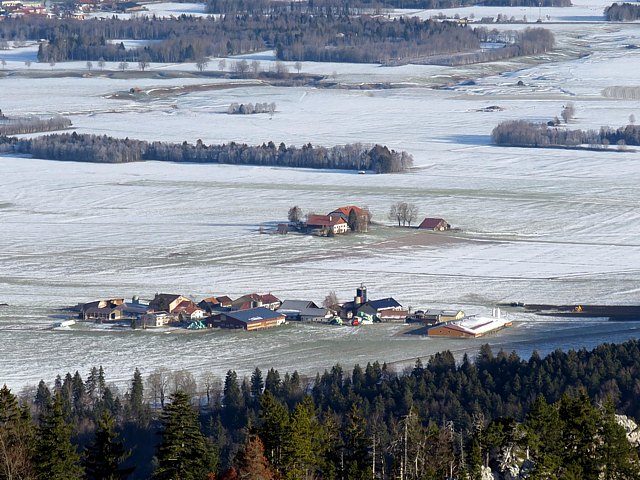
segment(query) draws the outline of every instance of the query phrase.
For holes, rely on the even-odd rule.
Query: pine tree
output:
[[[289,427],[289,413],[286,407],[274,397],[270,391],[265,391],[261,399],[260,423],[259,432],[260,436],[263,440],[267,457],[276,470],[282,472],[284,457],[284,445],[286,440]]]
[[[158,448],[158,466],[154,474],[154,479],[161,480],[200,480],[207,477],[209,473],[215,469],[215,460],[210,446],[201,431],[197,414],[190,404],[189,396],[182,391],[178,391],[171,396],[171,403],[165,406],[161,415],[162,429],[162,440]]]
[[[358,410],[357,406],[354,403],[346,418],[346,424],[343,435],[344,447],[344,468],[343,477],[349,480],[362,480],[370,478],[370,464],[368,446],[369,442],[366,436],[366,424],[364,419]]]
[[[86,449],[83,463],[85,468],[88,480],[122,480],[128,478],[135,468],[122,468],[122,463],[129,457],[130,453],[125,450],[123,444],[119,439],[119,435],[115,430],[115,421],[109,411],[105,410],[102,414],[96,429],[94,442]]]
[[[274,480],[274,473],[266,457],[263,443],[257,435],[251,435],[248,440],[243,451],[240,456],[239,461],[238,478],[241,480]]]
[[[303,401],[296,406],[290,417],[288,433],[284,443],[284,465],[285,478],[295,480],[315,477],[322,462],[324,452],[322,441],[323,436],[320,424],[316,416],[315,407],[311,398],[307,396]]]
[[[40,380],[35,397],[34,402],[35,405],[39,414],[44,414],[51,406],[52,398],[51,393],[45,382],[42,380]]]
[[[40,425],[37,430],[34,457],[34,465],[38,477],[50,480],[76,480],[82,476],[83,470],[80,464],[80,457],[71,441],[72,433],[72,426],[66,423],[63,410],[63,400],[60,394],[56,394],[50,411],[41,416]]]
[[[0,479],[21,479],[33,477],[33,466],[31,460],[33,445],[33,424],[29,415],[27,406],[21,409],[16,398],[5,385],[0,391]]]
[[[251,379],[251,394],[255,403],[259,405],[260,398],[264,389],[264,383],[262,373],[257,366],[252,374]]]

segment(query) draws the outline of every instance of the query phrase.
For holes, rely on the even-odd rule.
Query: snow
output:
[[[68,114],[77,132],[176,142],[186,141],[306,144],[379,143],[414,154],[416,169],[399,175],[358,175],[354,172],[219,165],[182,165],[154,162],[120,165],[55,162],[8,156],[0,157],[0,302],[10,306],[0,308],[0,380],[15,388],[102,363],[111,379],[121,385],[138,365],[146,375],[159,366],[223,373],[233,367],[246,374],[256,366],[313,374],[340,361],[344,366],[378,360],[405,365],[447,347],[457,355],[475,351],[484,342],[528,356],[536,348],[540,353],[636,337],[640,325],[589,320],[579,322],[514,313],[514,326],[491,338],[467,341],[403,335],[401,325],[375,325],[362,329],[297,324],[262,332],[137,332],[88,329],[78,325],[61,332],[47,329],[68,316],[63,307],[103,297],[152,297],[155,292],[177,292],[199,299],[217,293],[234,297],[254,291],[321,302],[330,289],[346,302],[363,281],[373,298],[392,296],[412,308],[463,308],[468,314],[487,313],[495,303],[506,301],[574,303],[636,303],[640,289],[640,217],[637,192],[638,152],[549,150],[501,148],[490,145],[490,130],[501,121],[524,118],[542,122],[557,116],[569,100],[577,107],[572,129],[624,125],[631,114],[639,115],[637,102],[604,95],[606,89],[638,86],[640,52],[624,48],[640,36],[636,25],[595,23],[586,27],[575,23],[552,25],[561,46],[543,65],[528,59],[456,68],[408,65],[400,67],[302,62],[302,72],[327,75],[344,84],[391,82],[396,89],[289,88],[250,84],[225,89],[225,78],[154,78],[156,72],[196,72],[193,65],[152,64],[150,74],[115,79],[116,63],[88,75],[85,62],[36,65],[37,44],[0,52],[7,63],[5,76],[0,72],[0,106],[5,114]],[[260,235],[258,230],[284,220],[291,205],[322,213],[347,204],[369,205],[376,221],[385,224],[389,205],[397,201],[416,203],[422,216],[440,216],[463,231],[435,234],[373,226],[371,234],[324,239],[293,235]],[[275,116],[231,116],[224,113],[232,102],[276,102]],[[558,16],[589,17],[604,6],[592,1],[553,13]],[[143,100],[111,98],[134,87],[154,94]],[[272,52],[243,57],[273,67]],[[217,88],[187,92],[173,87],[206,85]],[[217,59],[211,59],[208,70],[218,69]],[[461,85],[464,78],[475,78],[474,84]],[[481,111],[492,104],[502,111]],[[447,82],[447,89],[430,88]],[[33,61],[30,74],[24,62]]]

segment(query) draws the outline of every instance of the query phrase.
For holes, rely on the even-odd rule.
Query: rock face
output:
[[[626,435],[628,440],[632,445],[636,447],[640,447],[640,428],[633,420],[628,417],[624,415],[620,415],[616,414],[615,417],[616,422],[625,429]]]

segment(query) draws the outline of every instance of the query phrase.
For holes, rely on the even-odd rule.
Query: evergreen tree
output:
[[[264,442],[264,446],[267,457],[277,471],[282,472],[284,464],[284,446],[287,438],[289,426],[289,413],[286,407],[281,402],[276,399],[270,391],[266,391],[261,399],[261,408],[259,422],[259,435]]]
[[[144,403],[144,389],[142,376],[138,368],[136,368],[131,383],[131,388],[126,405],[126,415],[127,421],[133,422],[140,426],[144,427],[148,424],[150,417],[149,407]]]
[[[94,442],[86,449],[85,456],[83,462],[88,480],[122,480],[128,478],[135,468],[123,468],[122,463],[129,457],[130,452],[126,451],[115,430],[115,422],[113,416],[106,409],[102,414],[96,429]]]
[[[73,427],[66,423],[63,408],[63,399],[61,394],[56,394],[50,411],[41,416],[40,425],[37,430],[34,455],[34,466],[38,478],[50,480],[76,480],[82,476],[83,470],[80,464],[80,457],[71,441]]]
[[[251,376],[251,394],[255,403],[259,405],[260,398],[263,392],[264,388],[264,383],[262,373],[257,366]]]
[[[343,433],[344,449],[344,470],[342,474],[345,479],[352,480],[360,480],[369,479],[371,475],[371,464],[369,456],[368,440],[366,434],[366,423],[359,411],[357,406],[353,404],[346,418],[346,425]]]
[[[161,415],[162,429],[162,440],[158,448],[158,466],[154,474],[154,479],[161,480],[200,480],[206,478],[209,473],[215,470],[215,460],[210,446],[201,431],[196,411],[191,406],[189,396],[182,391],[178,391],[171,396],[171,403],[165,406]]]
[[[37,389],[34,401],[38,414],[43,414],[51,407],[52,399],[51,393],[48,387],[44,381],[40,380]]]
[[[0,479],[20,479],[33,478],[33,466],[31,460],[33,445],[33,425],[26,406],[20,409],[16,396],[4,385],[0,392]]]
[[[312,399],[308,396],[296,406],[290,417],[288,433],[284,443],[284,468],[285,478],[293,480],[311,478],[317,476],[324,454],[323,450],[321,425],[317,419]]]

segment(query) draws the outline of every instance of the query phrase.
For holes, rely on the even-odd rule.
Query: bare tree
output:
[[[206,371],[201,374],[198,382],[201,392],[206,397],[206,404],[209,409],[219,402],[222,389],[222,385],[221,380],[214,375],[211,371]]]
[[[418,216],[418,207],[414,204],[409,204],[407,205],[406,216],[406,221],[409,227],[411,224],[417,220]]]
[[[161,366],[152,372],[147,379],[147,388],[151,396],[150,400],[156,405],[159,403],[161,407],[164,407],[166,395],[168,394],[168,389],[170,384],[171,374],[169,370]]]
[[[149,67],[150,59],[149,55],[143,54],[140,58],[138,62],[138,68],[142,71],[144,72],[146,68],[147,68]]]
[[[86,63],[86,67],[88,71],[91,71],[93,67],[93,63],[91,61],[87,61]]]
[[[25,66],[29,69],[30,69],[31,65],[32,64],[30,60],[26,60],[25,62]]]
[[[5,59],[3,58],[0,63],[2,64],[3,71],[6,67],[7,63]]]
[[[224,59],[220,59],[218,63],[218,67],[220,71],[225,71],[226,67],[226,60]]]
[[[294,65],[294,67],[296,70],[299,75],[302,68],[302,65],[300,61],[296,61]]]
[[[52,70],[56,64],[57,63],[53,60],[52,59],[49,63],[49,64],[51,68]],[[4,59],[3,62],[4,64]]]
[[[206,69],[208,65],[208,61],[206,57],[199,57],[196,61],[196,67],[198,71],[202,72]]]
[[[101,57],[98,61],[98,65],[101,71],[104,70],[105,64],[105,60],[102,58]]]
[[[129,65],[128,62],[124,61],[122,62],[120,62],[118,66],[121,71],[123,72],[128,69]]]
[[[289,74],[289,70],[287,66],[282,62],[278,60],[275,64],[275,67],[276,75],[281,78],[286,78]]]
[[[246,59],[245,61],[244,59],[234,63],[234,71],[239,74],[243,75],[247,73],[249,70],[249,64]]]
[[[260,73],[261,67],[260,62],[256,60],[253,60],[251,63],[250,68],[251,66],[251,70],[254,76],[258,77]]]
[[[303,215],[302,210],[297,206],[293,206],[289,209],[288,214],[288,219],[290,223],[300,223],[301,220]]]
[[[196,381],[192,373],[186,370],[180,370],[172,373],[170,377],[171,383],[171,393],[175,393],[179,391],[182,391],[186,393],[192,398],[196,395],[197,387]]]
[[[404,217],[403,212],[407,204],[403,202],[397,202],[392,204],[389,211],[388,216],[390,220],[398,223],[398,226],[401,226]]]
[[[574,118],[575,114],[575,108],[573,104],[574,103],[568,103],[563,109],[561,113],[561,117],[562,117],[565,123],[567,123]]]
[[[322,303],[322,306],[327,309],[330,309],[336,305],[339,304],[339,300],[335,291],[332,290],[327,294]]]

